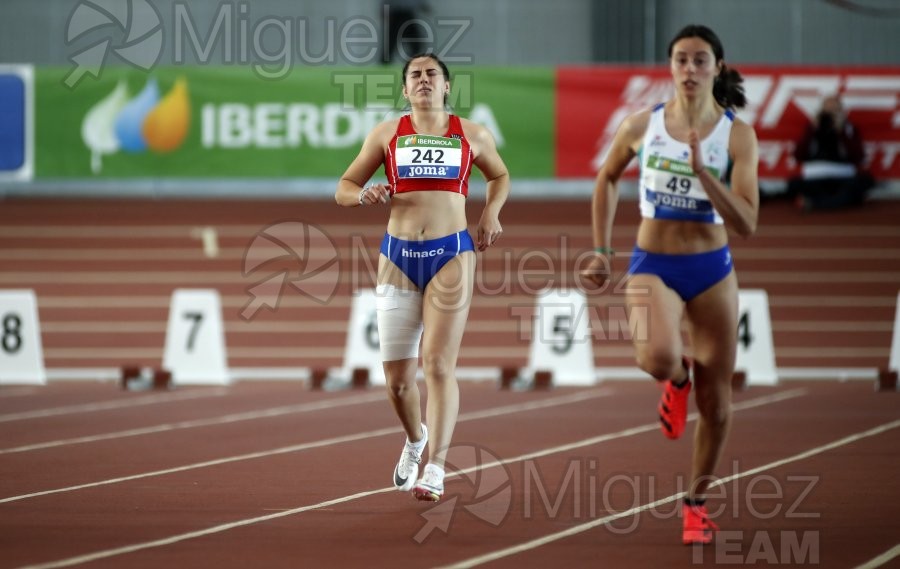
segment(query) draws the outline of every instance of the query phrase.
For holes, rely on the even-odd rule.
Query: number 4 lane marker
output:
[[[175,385],[223,385],[230,383],[230,375],[227,363],[220,295],[216,289],[178,289],[173,292],[166,335],[163,366],[172,372],[172,380]]]
[[[900,293],[898,293],[896,309],[895,310],[895,319],[893,331],[891,349],[889,359],[889,364],[888,369],[894,371],[900,371]]]
[[[0,290],[0,348],[0,385],[25,384],[33,384],[42,385],[46,384],[46,373],[44,365],[36,296],[33,290]]]
[[[761,289],[739,290],[739,311],[737,357],[736,369],[746,372],[748,385],[775,385],[779,382],[775,360],[772,329],[767,292]]]

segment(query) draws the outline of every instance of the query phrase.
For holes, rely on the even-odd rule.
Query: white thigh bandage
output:
[[[423,329],[422,320],[422,309],[423,295],[419,291],[399,289],[392,285],[381,284],[376,286],[376,308],[381,357],[383,361],[391,361],[414,358],[418,358],[418,351]]]

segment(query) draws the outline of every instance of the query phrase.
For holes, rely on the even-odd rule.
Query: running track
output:
[[[900,408],[896,394],[876,393],[868,382],[791,382],[777,388],[753,388],[735,395],[735,425],[723,461],[724,495],[709,502],[722,510],[716,519],[723,531],[715,547],[684,548],[672,504],[689,472],[690,436],[674,443],[663,438],[653,420],[657,390],[643,382],[606,382],[596,388],[522,392],[499,391],[494,382],[462,382],[462,411],[450,460],[466,474],[448,478],[446,499],[435,508],[387,486],[403,438],[380,391],[312,392],[293,382],[242,382],[226,388],[186,388],[168,392],[127,392],[105,383],[53,383],[46,387],[4,388],[0,394],[0,472],[0,567],[267,567],[512,567],[584,566],[637,567],[691,567],[698,563],[764,561],[829,568],[856,567],[882,555],[898,555],[900,485],[892,483],[900,444]]]
[[[725,481],[717,521],[723,530],[715,547],[683,548],[672,504],[688,473],[690,440],[664,441],[653,421],[657,391],[645,382],[608,382],[591,388],[509,393],[488,382],[462,382],[462,414],[450,460],[465,473],[448,481],[446,499],[435,509],[387,487],[402,437],[379,391],[310,392],[300,383],[241,382],[226,388],[184,388],[169,392],[127,392],[110,383],[86,382],[0,388],[0,567],[318,567],[457,566],[526,567],[606,565],[613,567],[690,567],[699,563],[776,562],[826,567],[897,566],[900,553],[900,487],[890,482],[896,472],[900,422],[897,394],[875,393],[870,382],[785,382],[777,388],[753,388],[735,395],[735,425],[719,474]],[[37,290],[48,368],[160,364],[169,296],[176,286],[216,286],[223,295],[230,364],[250,367],[340,365],[353,272],[344,255],[354,234],[375,249],[385,219],[383,210],[348,211],[326,204],[298,202],[144,202],[8,200],[0,211],[1,286]],[[742,286],[769,290],[779,367],[883,367],[887,360],[900,271],[900,203],[878,202],[857,213],[803,216],[781,206],[764,207],[758,236],[732,244]],[[518,323],[509,324],[510,306],[529,306],[531,286],[569,277],[576,254],[590,248],[585,203],[513,203],[504,211],[505,245],[482,260],[483,281],[464,344],[462,366],[523,365],[528,351]],[[253,283],[240,274],[244,251],[254,235],[274,223],[290,219],[316,223],[332,237],[341,255],[341,287],[326,308],[297,295],[283,298],[278,309],[246,322],[237,316]],[[597,365],[629,366],[631,352],[624,338],[596,342]],[[637,219],[626,202],[613,241],[627,251]],[[205,256],[196,228],[217,228],[219,256]],[[621,301],[613,295],[596,295],[590,302],[601,309]],[[507,276],[536,267],[535,283]],[[314,244],[310,256],[329,254],[329,248]]]
[[[0,209],[0,288],[33,288],[37,293],[47,368],[117,368],[126,364],[160,366],[171,293],[176,288],[218,288],[222,298],[229,365],[238,368],[296,368],[338,366],[342,364],[352,291],[374,285],[374,265],[387,214],[385,208],[345,209],[328,202],[280,201],[205,201],[7,200]],[[877,368],[887,366],[900,274],[900,201],[878,201],[851,213],[803,215],[781,203],[762,207],[758,234],[748,240],[733,239],[732,246],[741,288],[765,288],[769,294],[777,365],[782,368]],[[499,246],[480,256],[475,297],[459,364],[471,368],[524,365],[527,359],[535,292],[546,286],[573,287],[577,258],[592,248],[588,207],[585,201],[512,202],[503,210],[504,235]],[[633,354],[624,316],[621,292],[588,295],[597,368],[633,366]],[[336,257],[330,269],[298,285],[311,296],[334,294],[326,306],[288,286],[277,299],[277,310],[260,309],[250,321],[239,317],[252,298],[247,291],[284,269],[294,276]],[[308,252],[305,266],[285,256],[285,251],[273,245],[246,252],[259,236],[285,220],[316,224],[331,239],[298,239],[291,247]],[[634,202],[621,203],[612,244],[620,251],[630,251],[639,217]],[[215,229],[215,249],[203,249],[202,229]],[[268,261],[244,276],[245,258]],[[627,258],[618,259],[613,268],[618,275],[626,270]],[[469,219],[478,218],[480,204],[471,202]]]

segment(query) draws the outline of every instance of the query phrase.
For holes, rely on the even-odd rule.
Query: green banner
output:
[[[126,68],[105,68],[101,80],[86,79],[71,91],[60,81],[69,69],[41,68],[36,71],[35,101],[36,178],[104,179],[119,178],[226,178],[230,177],[317,178],[339,177],[356,155],[366,135],[376,123],[403,113],[398,70],[391,68],[296,68],[286,79],[263,80],[244,67],[171,67],[155,69],[149,74]],[[450,103],[455,113],[490,128],[513,178],[551,178],[554,172],[554,77],[552,69],[461,68],[452,72]]]

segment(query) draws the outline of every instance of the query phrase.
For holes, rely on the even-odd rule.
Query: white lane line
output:
[[[92,413],[100,411],[127,408],[151,404],[221,396],[228,393],[227,389],[218,388],[208,391],[201,390],[149,395],[126,399],[97,403],[89,403],[0,415],[0,423],[5,422],[56,416],[79,413]]]
[[[202,227],[192,228],[190,235],[192,239],[200,239],[202,244],[203,253],[206,258],[215,258],[219,256],[219,251],[218,234],[215,227],[208,226],[206,227]]]
[[[171,297],[148,295],[117,296],[113,295],[96,296],[92,295],[66,296],[56,296],[48,295],[41,298],[41,308],[66,310],[71,309],[80,310],[91,308],[100,311],[116,310],[122,308],[153,308],[168,309]],[[773,295],[770,299],[770,306],[787,307],[820,307],[826,304],[830,307],[895,308],[897,297],[889,295],[881,297],[843,295],[839,296],[809,296]],[[476,295],[473,299],[473,307],[494,307],[533,301],[533,296],[523,294],[493,295],[492,296]],[[306,308],[319,306],[314,299],[299,295],[286,297],[281,300],[280,308]],[[243,308],[246,304],[246,295],[223,295],[221,299],[223,308]],[[617,302],[613,295],[591,298],[591,306],[602,306],[611,305]],[[328,306],[335,307],[350,307],[352,297],[348,295],[334,297]]]
[[[138,283],[143,284],[196,284],[217,283],[221,285],[227,283],[246,284],[246,277],[237,271],[198,270],[192,271],[163,271],[159,270],[137,271],[68,271],[61,273],[56,270],[49,270],[45,272],[35,271],[0,272],[0,284],[20,286],[43,284],[99,284],[111,287]],[[861,271],[851,272],[758,270],[754,271],[744,270],[741,274],[742,281],[749,283],[896,283],[900,280],[900,271]],[[508,276],[508,269],[496,269],[490,268],[481,270],[486,282],[496,282],[499,277]],[[332,284],[324,282],[325,277],[321,277],[320,281],[310,280],[317,277],[309,277],[310,284],[321,284],[323,288]],[[351,283],[350,277],[341,278],[341,282]]]
[[[39,225],[0,227],[0,238],[83,238],[112,237],[129,239],[151,237],[181,237],[188,238],[194,225],[162,224],[158,225],[100,226],[94,225]],[[838,234],[832,224],[813,225],[777,224],[760,227],[757,236],[762,237],[818,237],[837,238]],[[562,235],[588,237],[592,235],[590,227],[566,227],[564,232],[556,226],[510,225],[510,228],[521,228],[520,232],[510,234],[527,235],[531,238]],[[887,237],[900,236],[900,228],[877,224],[864,226],[856,225],[841,226],[839,236],[842,240],[848,237]],[[378,234],[379,230],[383,231],[383,225],[359,224],[329,224],[328,228],[333,236],[360,234]],[[250,238],[264,229],[265,225],[218,225],[218,233],[223,236]],[[614,228],[613,235],[632,238],[636,225],[622,224]]]
[[[9,248],[0,250],[0,260],[45,261],[75,261],[98,260],[105,261],[120,260],[131,261],[137,259],[144,261],[198,260],[200,256],[193,246],[163,248],[104,248],[90,247],[68,248]],[[748,260],[775,259],[786,260],[795,259],[804,261],[814,259],[836,260],[841,259],[886,260],[890,261],[900,258],[900,249],[894,248],[865,249],[853,248],[825,248],[821,250],[809,248],[784,248],[776,250],[765,248],[748,248],[733,249],[734,256],[741,261]],[[248,253],[244,247],[218,247],[217,228],[194,228],[189,236],[193,239],[201,239],[204,246],[204,253],[215,252],[214,258],[228,260],[243,260]],[[330,259],[334,252],[334,248],[309,246],[307,253],[307,259]],[[273,259],[284,252],[282,248],[274,246],[257,248],[254,244],[253,254]],[[339,254],[348,248],[338,245]],[[559,260],[554,255],[551,260]],[[213,232],[202,233],[209,229]],[[206,240],[212,241],[207,246]]]
[[[900,543],[884,553],[855,568],[856,569],[873,569],[878,568],[897,557],[900,556]]]
[[[167,328],[167,322],[151,321],[113,322],[109,321],[67,321],[42,323],[41,330],[42,334],[131,334],[164,333]],[[227,334],[282,332],[317,334],[324,332],[346,332],[347,324],[346,320],[307,320],[283,322],[225,322],[225,330]],[[772,323],[774,332],[806,332],[819,333],[842,332],[889,332],[893,330],[893,322],[849,321],[828,321],[802,320],[790,321],[785,320]],[[514,332],[519,330],[522,322],[504,319],[467,323],[466,332]],[[610,322],[627,324],[627,318],[610,315]]]
[[[389,435],[395,435],[400,431],[396,425],[391,427],[303,443],[284,447],[196,463],[165,469],[77,485],[4,498],[0,499],[0,504],[53,494],[72,491],[181,472],[196,469],[302,451]],[[476,412],[461,414],[456,422],[461,422],[574,403],[611,395],[614,391],[604,388],[587,391],[526,403],[503,406]]]
[[[397,491],[392,487],[375,490],[367,491],[311,505],[253,518],[241,520],[204,529],[143,543],[135,544],[56,561],[22,567],[18,569],[51,569],[71,566],[130,553],[142,550],[174,544],[183,541],[210,535],[237,528],[251,525],[297,514],[312,510],[324,508],[382,493]]]
[[[658,422],[654,422],[612,433],[605,434],[545,450],[528,453],[511,458],[492,462],[454,472],[452,476],[457,476],[470,473],[480,469],[484,469],[531,460],[560,452],[564,452],[613,440],[660,429]],[[732,405],[732,411],[740,411],[792,399],[803,396],[809,393],[808,389],[802,388],[790,390],[737,403]],[[688,414],[687,422],[691,422],[700,418],[697,412]]]
[[[522,553],[584,532],[613,522],[675,501],[683,497],[687,492],[680,492],[670,496],[624,511],[516,545],[490,553],[470,558],[450,565],[443,566],[439,569],[466,569]],[[719,479],[712,483],[711,487],[721,486],[735,480],[770,470],[820,454],[900,427],[900,419],[873,428],[794,455],[789,457]]]
[[[34,387],[20,387],[18,388],[0,387],[0,399],[10,397],[15,397],[29,395],[34,394],[39,392],[39,389]]]
[[[41,564],[28,566],[20,569],[52,569],[70,566],[138,551],[168,545],[195,538],[222,532],[237,528],[357,500],[378,494],[395,491],[394,486],[361,492],[343,497],[262,516],[241,520],[153,541],[135,544]],[[457,477],[467,473],[554,454],[611,440],[658,429],[658,422],[649,424],[572,443],[529,453],[515,458],[488,463],[456,472],[448,473],[447,478]],[[733,410],[742,410],[799,397],[808,393],[807,389],[796,389],[747,401],[733,406]],[[696,420],[696,414],[692,414],[687,420]],[[491,410],[493,416],[497,416],[496,410]]]
[[[243,412],[208,418],[176,422],[95,435],[49,441],[22,446],[0,449],[0,455],[25,452],[43,449],[144,435],[166,432],[183,429],[229,424],[237,422],[270,418],[297,413],[302,413],[353,405],[382,401],[385,397],[380,393],[376,394],[372,393],[355,397],[337,398],[324,401],[283,406],[260,410]]]

